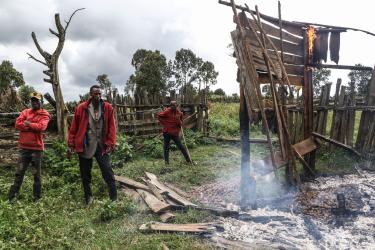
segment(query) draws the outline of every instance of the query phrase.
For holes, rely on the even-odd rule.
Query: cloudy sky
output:
[[[238,92],[238,85],[235,80],[236,68],[235,61],[229,56],[230,51],[227,47],[230,42],[229,32],[234,29],[231,8],[217,4],[217,0],[79,0],[0,0],[0,60],[11,60],[16,68],[23,73],[27,83],[44,92],[52,92],[50,84],[42,82],[44,66],[28,59],[27,52],[39,57],[31,38],[31,31],[35,31],[40,42],[47,51],[53,51],[57,43],[55,37],[48,32],[48,28],[54,28],[54,13],[60,13],[61,17],[67,19],[76,8],[86,8],[74,17],[68,31],[67,38],[59,63],[60,77],[65,100],[76,100],[79,94],[87,92],[88,87],[94,83],[97,75],[107,73],[110,79],[121,91],[133,69],[130,64],[133,53],[140,48],[159,50],[169,59],[173,59],[175,51],[181,48],[189,48],[205,60],[212,61],[219,72],[218,84],[214,88],[222,88],[228,93]],[[281,0],[283,19],[329,24],[333,25],[355,27],[375,32],[375,23],[372,18],[375,5],[372,0],[362,1],[316,0],[312,1],[292,0]],[[371,67],[375,64],[375,55],[373,48],[375,38],[359,32],[350,31],[342,35],[340,60],[340,64],[350,64],[361,63]],[[252,7],[258,3],[261,12],[270,15],[277,16],[277,0],[246,1]],[[347,71],[333,71],[333,78],[342,77],[346,83]],[[245,1],[235,1],[242,5]]]

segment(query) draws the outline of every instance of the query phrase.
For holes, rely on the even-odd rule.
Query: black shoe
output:
[[[85,205],[88,207],[92,205],[93,201],[93,200],[92,196],[89,196],[85,198]]]
[[[13,184],[10,188],[8,195],[8,201],[11,202],[15,197],[17,193],[17,189]]]

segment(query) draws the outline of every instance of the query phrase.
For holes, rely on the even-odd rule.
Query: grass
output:
[[[93,183],[94,205],[87,209],[83,204],[83,194],[79,177],[73,174],[69,174],[70,183],[62,182],[63,177],[50,174],[48,169],[43,172],[43,198],[35,204],[32,200],[32,175],[28,172],[22,187],[20,198],[10,205],[6,200],[7,192],[13,180],[14,168],[0,168],[0,249],[19,248],[49,249],[58,247],[64,249],[162,249],[161,242],[165,243],[170,249],[209,249],[214,246],[198,237],[184,235],[155,233],[147,234],[139,232],[138,228],[141,224],[161,220],[157,216],[137,210],[136,206],[120,192],[118,203],[112,204],[108,199],[107,188],[101,177],[98,167],[94,165],[93,174]],[[131,162],[127,163],[121,168],[114,168],[115,173],[137,179],[147,171],[157,174],[161,179],[187,190],[193,186],[200,185],[237,171],[239,163],[239,159],[223,151],[221,146],[217,145],[195,147],[191,152],[194,161],[198,163],[196,167],[191,166],[183,162],[182,155],[177,151],[171,151],[171,166],[168,173],[160,176],[160,171],[164,166],[163,159],[155,159],[138,154]],[[177,214],[175,223],[192,223],[213,221],[213,217],[205,212],[192,210],[185,213]],[[74,181],[70,175],[77,177]]]

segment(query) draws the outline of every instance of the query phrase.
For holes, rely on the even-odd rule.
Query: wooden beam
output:
[[[207,233],[216,231],[216,229],[217,223],[207,223],[185,224],[174,224],[158,223],[154,222],[152,223],[144,224],[140,226],[139,230],[144,231],[150,232],[154,231],[161,232],[172,232],[191,233]]]
[[[360,157],[362,157],[362,155],[357,151],[351,147],[335,140],[329,138],[323,135],[319,134],[315,132],[313,132],[312,135],[327,142],[331,143],[342,148],[350,151]]]
[[[316,23],[303,22],[287,21],[283,20],[283,27],[291,33],[292,33],[296,32],[296,28],[300,28],[310,26],[308,25],[319,26],[329,28],[344,30],[350,30],[363,32],[370,35],[375,36],[375,34],[371,32],[365,30],[347,27],[328,25]],[[276,25],[278,25],[278,19],[264,14],[260,14],[261,18],[267,21]],[[243,11],[247,11],[248,13],[248,8],[239,5],[235,5],[236,8]],[[233,5],[229,2],[223,1],[224,0],[219,0],[219,4],[222,4],[227,6],[231,6]],[[255,11],[251,10],[252,13],[255,14]],[[294,32],[291,30],[294,29]]]
[[[374,68],[367,66],[357,66],[343,65],[339,65],[323,64],[319,64],[317,65],[311,65],[314,67],[319,68],[317,69],[326,68],[336,69],[351,70],[368,71],[373,71],[374,69]]]

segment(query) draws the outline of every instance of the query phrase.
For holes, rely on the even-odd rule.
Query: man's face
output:
[[[98,88],[93,88],[90,94],[92,98],[93,101],[99,102],[101,98],[101,90]]]
[[[31,106],[33,110],[37,110],[41,108],[41,104],[40,100],[39,100],[36,98],[31,98]]]
[[[174,101],[173,100],[170,104],[171,109],[174,111],[175,111],[177,107],[177,103]]]

